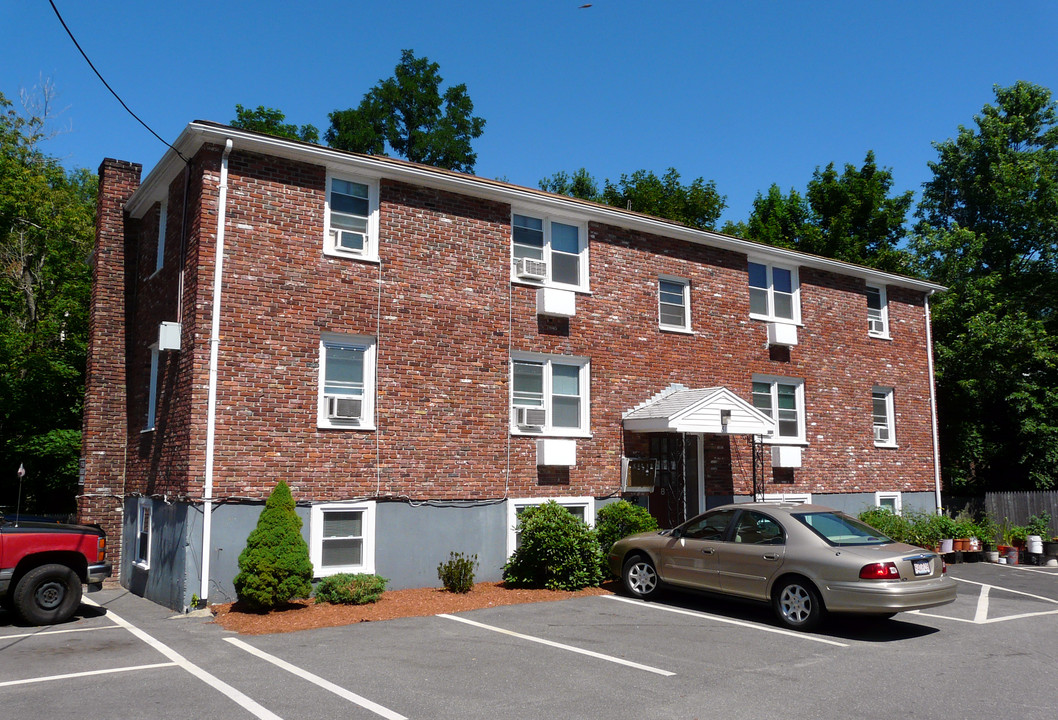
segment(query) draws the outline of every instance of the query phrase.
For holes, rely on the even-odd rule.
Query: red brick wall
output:
[[[239,152],[231,153],[220,354],[214,491],[218,497],[266,495],[280,477],[290,483],[298,498],[338,499],[380,495],[421,499],[613,494],[620,488],[620,457],[626,449],[621,414],[675,381],[691,387],[725,385],[748,400],[753,372],[804,378],[808,412],[804,467],[793,472],[785,489],[820,493],[884,490],[926,491],[933,487],[923,308],[920,295],[888,289],[892,341],[867,338],[864,282],[802,268],[800,343],[785,354],[768,351],[765,324],[750,319],[745,255],[593,223],[590,227],[590,294],[578,294],[576,315],[567,322],[542,322],[535,313],[535,289],[509,283],[510,205],[384,180],[380,189],[380,265],[323,255],[324,168]],[[143,489],[200,495],[205,431],[208,346],[219,174],[219,148],[205,147],[195,159],[188,226],[184,348],[168,359],[157,432],[135,435],[129,475]],[[508,345],[515,350],[591,357],[591,439],[577,439],[577,465],[566,472],[535,467],[535,437],[508,437]],[[320,430],[315,426],[320,332],[378,336],[377,431]],[[657,277],[660,272],[691,280],[693,335],[660,332],[657,321]],[[873,384],[896,386],[897,449],[876,449],[871,438],[871,389]],[[138,291],[137,322],[152,333],[175,305],[172,276],[143,281]],[[753,486],[749,444],[737,438],[729,451],[734,493],[747,495]],[[130,432],[143,415],[143,337],[130,359]],[[175,251],[182,177],[170,187],[167,251]],[[144,243],[150,239],[151,213],[143,221]]]
[[[136,223],[129,220],[123,212],[123,205],[139,185],[141,168],[139,164],[106,159],[100,165],[96,220],[96,244],[91,259],[92,286],[88,334],[86,390],[83,421],[82,456],[85,462],[85,481],[82,494],[77,499],[79,521],[101,524],[108,537],[110,557],[117,570],[120,566],[120,545],[125,474],[126,433],[123,421],[126,401],[125,334],[126,321],[125,284],[127,243],[131,243],[136,231]]]

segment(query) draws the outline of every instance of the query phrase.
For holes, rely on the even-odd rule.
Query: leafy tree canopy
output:
[[[390,151],[411,161],[462,172],[473,172],[477,156],[470,143],[482,134],[485,120],[473,115],[473,106],[465,84],[454,85],[441,92],[442,78],[439,73],[439,65],[424,58],[416,58],[412,50],[404,50],[393,77],[382,80],[364,96],[358,107],[329,113],[331,124],[324,137],[330,146],[349,151],[379,155]]]
[[[617,182],[606,180],[600,193],[598,183],[584,167],[571,174],[561,171],[540,181],[538,186],[544,190],[634,211],[675,221],[696,229],[713,229],[726,205],[726,198],[717,192],[715,182],[698,178],[689,184],[682,184],[680,173],[672,167],[660,178],[653,171],[640,170],[628,175],[622,174]]]
[[[995,87],[996,105],[986,104],[971,128],[960,126],[957,137],[935,144],[939,159],[930,164],[934,177],[925,184],[918,212],[920,220],[913,243],[919,267],[932,279],[951,288],[933,306],[943,475],[948,488],[966,491],[1052,488],[1058,478],[1058,264],[1058,115],[1049,89],[1021,81],[1011,87]]]
[[[840,174],[832,162],[823,169],[816,168],[803,196],[793,189],[786,195],[774,184],[766,194],[757,193],[749,219],[743,223],[727,223],[724,232],[765,243],[893,272],[911,272],[910,255],[900,247],[906,236],[905,222],[913,200],[912,191],[890,197],[893,183],[891,171],[877,166],[873,151],[869,151],[861,168],[847,163]]]
[[[286,115],[278,109],[260,106],[253,110],[246,108],[240,104],[236,104],[236,118],[229,123],[233,127],[311,143],[319,143],[319,133],[317,128],[310,124],[299,126],[285,123]]]
[[[41,146],[47,139],[49,87],[45,87],[36,112],[19,113],[0,92],[0,505],[14,507],[19,487],[14,474],[21,463],[27,469],[21,509],[40,512],[73,512],[78,473],[87,339],[87,311],[90,295],[90,276],[87,260],[93,244],[96,176],[84,170],[66,173],[57,160],[45,154]]]

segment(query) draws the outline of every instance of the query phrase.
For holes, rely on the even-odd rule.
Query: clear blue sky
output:
[[[745,2],[594,0],[591,8],[579,9],[586,0],[439,2],[435,0],[256,2],[111,0],[105,3],[54,0],[83,48],[129,106],[170,142],[191,119],[230,122],[235,104],[277,106],[293,122],[327,129],[327,112],[356,105],[366,90],[391,73],[405,47],[440,64],[446,84],[463,82],[487,127],[476,144],[478,175],[531,186],[556,171],[585,167],[600,180],[641,169],[677,168],[687,181],[700,176],[714,181],[730,205],[723,219],[745,219],[756,193],[774,183],[803,190],[816,166],[861,162],[871,148],[880,164],[893,168],[897,190],[919,190],[936,155],[930,143],[954,136],[993,96],[992,86],[1028,80],[1058,91],[1058,2]],[[46,149],[66,164],[95,170],[104,156],[139,162],[149,171],[166,149],[123,110],[86,66],[45,0],[5,1],[0,9],[0,89],[10,100],[45,77],[54,82],[66,132],[49,141]]]

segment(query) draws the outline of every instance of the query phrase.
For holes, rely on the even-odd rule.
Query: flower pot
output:
[[[1052,541],[1043,541],[1043,554],[1047,557],[1058,557],[1058,542]]]
[[[947,554],[953,551],[953,539],[940,539],[940,552],[943,554]]]
[[[1018,564],[1018,557],[1019,551],[1015,546],[1008,548],[1006,556],[1007,560],[1007,564],[1015,565]]]
[[[985,551],[985,555],[987,562],[994,563],[999,563],[999,551]]]
[[[957,552],[965,552],[969,551],[969,542],[970,542],[968,538],[959,538],[953,540],[953,550]]]

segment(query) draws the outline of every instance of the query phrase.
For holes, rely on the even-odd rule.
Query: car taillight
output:
[[[100,536],[97,541],[97,563],[101,563],[105,561],[106,551],[105,547],[106,543],[105,537]]]
[[[881,580],[892,579],[899,579],[899,571],[895,563],[890,562],[884,563],[875,563],[864,566],[859,573],[860,579],[877,579]]]

